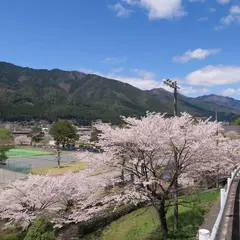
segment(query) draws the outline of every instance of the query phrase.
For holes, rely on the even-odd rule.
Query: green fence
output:
[[[31,172],[32,166],[31,164],[28,164],[17,161],[9,160],[8,160],[4,163],[6,164],[0,164],[0,168],[13,171],[22,173],[27,174],[29,174]]]

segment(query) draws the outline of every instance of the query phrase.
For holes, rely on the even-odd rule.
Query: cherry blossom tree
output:
[[[189,169],[189,175],[198,180],[203,180],[207,183],[209,179],[213,181],[216,187],[219,187],[219,182],[222,178],[226,178],[234,167],[239,164],[240,149],[240,145],[238,140],[234,140],[226,138],[224,138],[220,135],[218,138],[218,144],[213,144],[209,143],[209,144],[205,146],[205,151],[204,155],[200,156],[200,160],[196,164],[192,166],[192,169]]]
[[[166,204],[169,194],[176,192],[175,184],[179,182],[177,180],[184,177],[194,176],[199,173],[193,173],[197,165],[200,169],[211,167],[214,169],[219,161],[216,155],[216,148],[216,142],[219,141],[219,136],[216,133],[220,129],[220,123],[212,122],[210,120],[200,121],[196,124],[188,113],[182,113],[181,117],[165,118],[165,115],[159,113],[147,113],[146,116],[139,119],[130,117],[129,118],[121,117],[127,123],[125,128],[112,127],[110,124],[97,124],[94,126],[102,133],[99,134],[99,144],[104,150],[108,157],[105,158],[105,164],[122,169],[134,175],[134,187],[131,192],[134,194],[134,190],[147,198],[157,210],[161,222],[162,234],[164,239],[166,239],[168,233],[167,221],[166,221]],[[169,177],[168,179],[164,179],[164,175],[168,173]],[[211,156],[215,156],[213,159],[208,158],[210,154]],[[216,148],[211,148],[209,147],[215,145]],[[225,151],[227,149],[223,148],[221,151]],[[232,159],[228,158],[229,162]],[[205,160],[208,159],[208,162]]]
[[[209,119],[195,123],[189,114],[184,113],[179,117],[166,118],[164,114],[156,113],[148,113],[142,118],[122,117],[126,125],[122,128],[102,123],[95,124],[96,129],[100,131],[98,143],[105,152],[98,154],[86,152],[77,152],[73,154],[80,161],[88,162],[87,169],[78,173],[69,173],[58,176],[51,176],[29,175],[27,179],[23,181],[19,180],[12,183],[12,189],[0,190],[0,218],[14,222],[23,221],[30,223],[38,214],[50,214],[53,222],[59,226],[68,223],[77,223],[91,219],[107,209],[117,207],[122,204],[131,203],[148,202],[157,210],[161,224],[163,238],[167,240],[168,228],[166,219],[167,207],[170,196],[178,191],[178,184],[185,184],[190,178],[195,179],[205,178],[207,176],[217,177],[227,175],[237,162],[240,151],[240,144],[235,140],[228,139],[216,134],[221,128],[220,123],[212,122]],[[102,170],[124,172],[133,176],[132,183],[125,186],[119,192],[108,195],[104,194],[104,188],[110,181],[108,177],[91,175]],[[112,183],[116,182],[112,178]]]
[[[237,132],[233,131],[223,131],[223,135],[228,138],[233,139],[239,139],[240,137],[240,136]]]
[[[109,154],[103,153],[95,153],[87,151],[83,151],[81,152],[75,152],[72,154],[78,161],[83,162],[87,162],[88,164],[85,169],[84,172],[89,175],[92,175],[96,173],[115,171],[116,169],[116,167],[109,165],[106,160],[107,159],[109,158]]]
[[[88,152],[77,152],[73,154],[80,161],[88,162],[86,169],[77,173],[70,172],[59,176],[29,175],[27,179],[23,180],[18,180],[12,183],[10,189],[0,189],[0,219],[8,220],[8,223],[24,223],[28,226],[39,214],[47,214],[55,224],[56,227],[60,227],[68,223],[77,223],[89,220],[98,214],[104,212],[107,207],[117,207],[122,201],[124,199],[119,197],[122,195],[125,199],[128,194],[121,194],[117,196],[113,194],[112,196],[104,196],[105,187],[112,184],[111,179],[104,176],[95,176],[95,172],[101,170],[113,170],[105,166],[103,159],[105,159],[105,154],[96,154]],[[136,196],[134,200],[136,203]]]
[[[25,222],[29,224],[35,219],[37,215],[46,213],[51,214],[55,214],[62,211],[67,214],[70,210],[74,209],[76,205],[85,207],[91,203],[96,197],[97,192],[104,187],[105,183],[99,181],[97,182],[93,179],[87,178],[85,174],[80,172],[78,173],[72,173],[71,172],[58,176],[29,175],[26,180],[18,180],[12,183],[11,189],[4,190],[0,190],[0,219],[6,219],[10,222]]]
[[[15,138],[14,139],[14,143],[17,144],[30,144],[31,142],[31,138],[30,138],[25,135],[20,135]]]

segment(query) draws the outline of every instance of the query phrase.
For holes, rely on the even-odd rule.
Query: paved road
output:
[[[240,238],[240,182],[239,180],[236,194],[236,197],[234,205],[234,214],[232,230],[232,240],[239,240]]]
[[[51,166],[55,166],[56,164],[56,156],[54,155],[42,155],[40,156],[27,156],[19,157],[21,156],[15,157],[10,157],[8,160],[9,162],[16,163],[18,162],[24,164],[31,164],[32,168],[46,167]],[[77,160],[73,155],[69,154],[62,154],[61,157],[61,163],[69,163],[72,161]]]

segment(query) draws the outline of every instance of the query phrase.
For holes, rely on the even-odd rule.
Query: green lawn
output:
[[[7,153],[8,157],[25,156],[31,156],[44,155],[48,155],[53,154],[53,152],[47,151],[36,150],[24,149],[12,149]]]
[[[161,235],[159,231],[160,226],[160,222],[156,210],[152,207],[139,209],[113,222],[102,230],[88,236],[88,240],[98,239],[101,240],[143,240],[147,239],[156,240],[161,240]],[[207,213],[210,209],[217,199],[219,195],[218,191],[214,192],[197,194],[190,196],[180,198],[179,213],[180,225],[179,229],[180,229],[177,233],[172,231],[173,215],[173,210],[174,209],[170,208],[167,216],[168,223],[169,225],[170,235],[169,239],[179,239],[183,240],[188,239],[196,239],[196,235],[199,227],[202,223]]]

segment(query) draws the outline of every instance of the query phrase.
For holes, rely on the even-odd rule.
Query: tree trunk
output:
[[[124,181],[125,180],[124,173],[124,169],[122,167],[121,174],[121,180]]]
[[[121,177],[122,181],[125,181],[125,171],[124,170],[125,160],[124,158],[122,164]]]
[[[165,200],[162,200],[160,204],[160,206],[158,210],[159,220],[160,218],[161,228],[162,236],[163,240],[167,240],[168,233],[168,229],[166,217],[165,204]]]
[[[176,172],[177,176],[174,183],[173,187],[174,191],[174,229],[178,229],[178,170],[179,172],[178,165],[178,156],[176,151],[174,151],[174,159],[176,166],[175,166],[176,168]]]
[[[219,188],[220,184],[218,183],[220,182],[219,179],[220,179],[218,175],[217,174],[215,182],[216,188],[220,189]]]
[[[60,165],[60,157],[61,159],[60,152],[60,147],[58,143],[56,147],[57,153],[57,160],[58,168],[62,167]]]
[[[177,177],[174,183],[174,229],[176,229],[177,231],[178,227],[178,179]]]
[[[131,174],[131,182],[134,182],[134,174]]]

